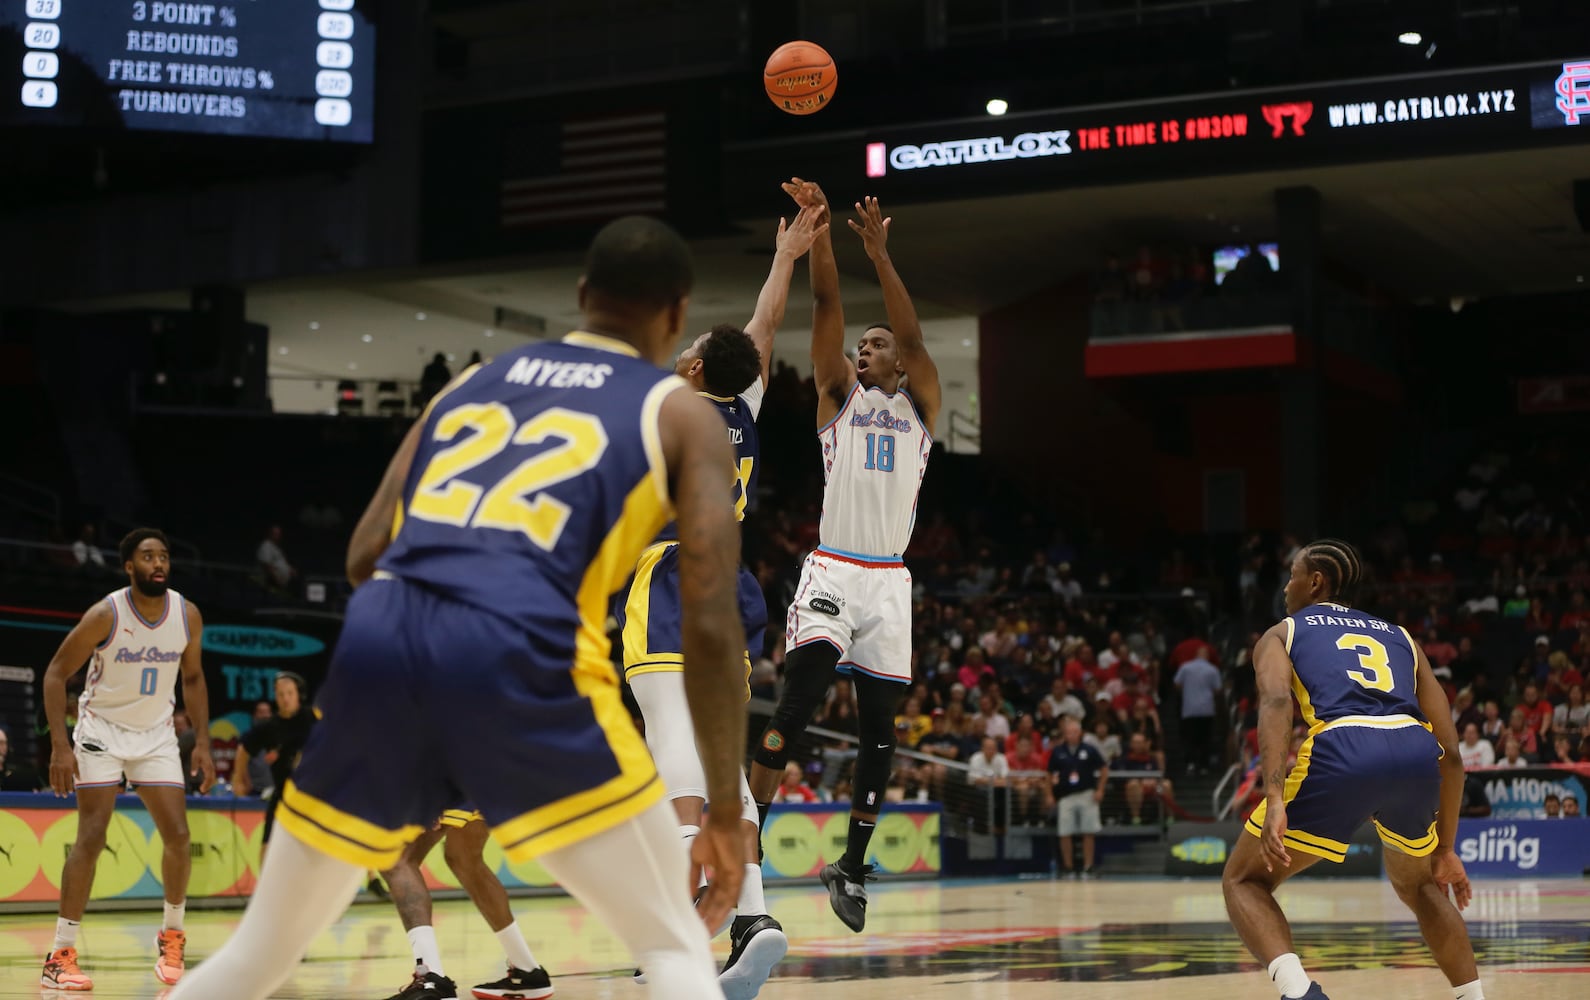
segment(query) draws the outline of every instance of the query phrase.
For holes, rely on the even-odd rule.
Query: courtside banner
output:
[[[1482,778],[1491,810],[1490,819],[1542,819],[1546,818],[1545,801],[1548,796],[1556,796],[1560,804],[1570,797],[1576,799],[1582,816],[1590,805],[1586,795],[1590,788],[1590,764],[1570,764],[1513,768],[1477,769],[1469,773]]]
[[[1590,819],[1579,817],[1542,820],[1463,819],[1459,821],[1457,853],[1471,877],[1579,876],[1590,867]]]
[[[53,908],[58,900],[61,870],[79,824],[74,802],[45,793],[0,793],[0,903],[31,909]],[[192,864],[189,898],[245,897],[251,894],[259,873],[265,803],[258,799],[190,797],[188,803]],[[91,900],[145,900],[157,908],[163,896],[159,878],[163,842],[137,796],[119,795],[91,893]],[[848,829],[849,804],[773,805],[768,821],[764,870],[767,880],[815,877],[824,865],[843,856]],[[884,807],[867,858],[882,874],[936,878],[940,870],[940,807],[936,804],[904,804]],[[487,866],[508,889],[556,888],[554,879],[536,862],[509,863],[495,839],[489,839],[483,855]],[[460,889],[460,883],[444,861],[444,844],[438,843],[421,867],[427,884],[433,890]]]

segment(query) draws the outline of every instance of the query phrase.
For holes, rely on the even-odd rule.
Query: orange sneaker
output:
[[[159,980],[168,985],[176,984],[181,978],[185,970],[184,954],[185,950],[185,933],[180,930],[162,930],[157,937],[158,957],[154,972]]]
[[[48,955],[40,979],[40,985],[49,989],[69,991],[88,991],[93,989],[93,984],[90,978],[81,972],[77,963],[77,950],[73,947],[64,947]]]

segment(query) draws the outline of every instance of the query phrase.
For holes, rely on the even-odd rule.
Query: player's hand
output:
[[[1444,896],[1450,891],[1452,899],[1459,910],[1465,909],[1472,897],[1472,891],[1463,863],[1452,850],[1439,850],[1431,856],[1432,874],[1439,889]]]
[[[209,744],[195,745],[192,755],[193,768],[189,775],[202,776],[199,788],[200,794],[206,794],[214,784],[216,779],[216,768]]]
[[[829,210],[828,200],[818,184],[811,181],[806,181],[798,177],[792,177],[790,181],[782,184],[782,189],[793,198],[800,208],[815,207],[820,210],[820,221],[827,221]]]
[[[1273,872],[1277,863],[1282,867],[1290,867],[1290,855],[1284,843],[1284,837],[1287,831],[1287,819],[1284,806],[1277,807],[1273,801],[1267,808],[1260,843],[1261,856],[1265,863],[1267,871]]]
[[[802,208],[786,228],[786,220],[781,217],[776,237],[776,252],[787,255],[795,260],[809,251],[816,239],[828,231],[829,223],[821,221],[823,210],[811,205]]]
[[[696,907],[698,916],[710,930],[715,930],[724,923],[737,903],[744,876],[744,837],[738,812],[725,813],[726,819],[713,824],[710,813],[693,843],[691,855],[690,891],[694,892],[704,868],[711,868],[711,878],[705,894]]]
[[[64,797],[73,793],[78,775],[78,764],[75,754],[70,746],[63,747],[53,746],[49,768],[50,786],[57,796]]]
[[[878,200],[874,197],[869,196],[854,205],[860,219],[847,220],[850,227],[861,236],[867,255],[874,261],[880,260],[887,255],[886,244],[892,218],[887,218],[882,215]]]

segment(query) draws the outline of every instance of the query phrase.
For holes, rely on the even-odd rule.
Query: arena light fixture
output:
[[[985,108],[988,114],[994,116],[1003,116],[1008,110],[1008,102],[1000,98],[992,98],[986,102]]]
[[[1422,36],[1419,32],[1411,31],[1400,33],[1397,40],[1402,44],[1409,46],[1417,46],[1421,44],[1423,40]]]
[[[373,335],[366,333],[361,336],[361,341],[364,343],[371,343],[373,340]]]

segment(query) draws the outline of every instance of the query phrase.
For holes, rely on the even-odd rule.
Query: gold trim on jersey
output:
[[[641,358],[641,353],[635,346],[618,339],[599,334],[577,330],[569,333],[562,338],[563,343],[599,350],[622,354],[637,358]]]
[[[1289,616],[1284,619],[1286,626],[1286,632],[1285,647],[1286,653],[1290,656],[1295,636],[1295,622],[1293,618]]]
[[[1339,863],[1345,860],[1348,847],[1345,843],[1313,834],[1294,828],[1289,828],[1282,840],[1287,846],[1303,853]],[[1312,731],[1300,748],[1296,764],[1286,779],[1283,792],[1283,802],[1289,804],[1294,800],[1309,771],[1314,737]],[[1264,819],[1267,813],[1267,800],[1261,802],[1245,822],[1245,830],[1255,836],[1262,836]]]
[[[1404,713],[1384,716],[1366,716],[1362,715],[1346,716],[1331,720],[1319,727],[1321,732],[1341,727],[1352,727],[1393,729],[1413,727],[1421,727],[1431,731],[1431,725]]]
[[[625,624],[621,637],[625,680],[646,674],[684,673],[684,658],[682,652],[675,650],[650,650],[648,643],[651,587],[656,567],[668,550],[678,545],[676,539],[653,544],[643,552],[637,565],[625,604]],[[751,661],[747,650],[744,659],[747,701],[750,697]]]
[[[452,829],[461,829],[470,823],[484,820],[483,815],[478,811],[450,809],[444,811],[438,822],[441,826]]]
[[[1419,649],[1405,627],[1399,625],[1398,627],[1409,644],[1410,652],[1413,658],[1413,692],[1416,697],[1419,674],[1418,666],[1419,664]]]
[[[709,400],[720,403],[729,404],[737,402],[737,397],[729,396],[720,396],[704,391],[698,391],[698,395]]]
[[[641,408],[640,423],[643,444],[657,498],[672,517],[671,500],[668,485],[668,470],[660,433],[660,410],[665,399],[676,390],[688,388],[688,382],[675,375],[670,375],[660,381],[649,390]]]
[[[673,514],[665,496],[659,497],[651,483],[643,480],[628,493],[622,510],[587,569],[575,598],[581,621],[577,634],[572,674],[577,693],[589,700],[595,720],[604,733],[620,773],[599,786],[542,806],[496,827],[492,833],[514,864],[574,844],[619,825],[662,801],[665,791],[646,746],[623,704],[605,629],[608,602],[635,568],[636,556],[668,521]]]
[[[1438,845],[1438,838],[1436,822],[1432,821],[1426,834],[1422,837],[1415,839],[1406,838],[1388,829],[1377,820],[1372,821],[1382,841],[1387,845],[1405,854],[1415,857],[1425,857],[1433,853]]]
[[[277,823],[304,843],[332,857],[358,867],[385,870],[395,864],[407,843],[415,838],[423,829],[411,824],[398,830],[388,830],[341,810],[304,792],[289,779],[277,810]]]

